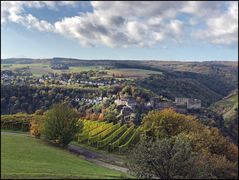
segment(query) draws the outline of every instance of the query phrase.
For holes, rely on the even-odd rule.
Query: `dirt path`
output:
[[[124,167],[117,165],[114,164],[123,164],[122,160],[120,160],[116,158],[110,157],[106,155],[105,155],[95,152],[89,150],[78,146],[72,145],[68,145],[68,147],[67,147],[69,151],[83,156],[89,161],[102,166],[112,169],[117,170],[122,172],[127,173],[128,169]],[[112,163],[109,163],[110,162]]]

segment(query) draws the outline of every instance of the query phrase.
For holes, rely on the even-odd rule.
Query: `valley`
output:
[[[78,114],[78,123],[82,123],[82,130],[76,133],[68,147],[71,152],[84,156],[91,163],[108,168],[118,169],[125,173],[128,166],[127,156],[132,149],[142,141],[142,135],[145,134],[143,127],[144,121],[151,112],[160,112],[168,109],[188,116],[198,118],[201,123],[211,129],[218,128],[225,137],[229,138],[231,142],[237,143],[238,111],[238,102],[237,79],[238,75],[236,62],[179,62],[149,61],[83,60],[59,58],[37,60],[31,59],[2,59],[1,69],[1,131],[8,131],[29,132],[38,138],[41,136],[40,129],[40,119],[45,119],[46,115],[53,105],[62,102],[69,104]],[[18,177],[27,177],[23,173]],[[40,173],[39,177],[48,176]],[[5,175],[3,177],[12,177],[12,175]],[[80,177],[88,177],[83,173]],[[100,173],[95,176],[101,178]],[[131,176],[127,174],[122,177]],[[58,177],[57,173],[53,176]]]

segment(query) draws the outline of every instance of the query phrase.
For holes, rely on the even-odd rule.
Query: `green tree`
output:
[[[203,165],[197,164],[198,159],[200,159],[198,155],[192,151],[192,149],[189,139],[183,134],[181,134],[172,138],[165,138],[161,140],[157,139],[153,142],[152,139],[144,139],[130,152],[128,157],[129,161],[129,168],[131,172],[139,178],[153,178],[170,179],[175,178],[179,179],[198,178],[213,178],[212,174],[208,171],[210,170],[204,163]]]
[[[69,107],[68,105],[64,103],[65,104],[57,104],[53,106],[50,110],[48,110],[45,116],[44,126],[44,130],[43,134],[44,134],[46,139],[49,140],[53,141],[58,144],[65,146],[70,143],[70,142],[74,137],[75,135],[82,127],[81,123],[78,122],[79,116],[77,112]]]
[[[104,114],[104,117],[105,121],[110,122],[108,123],[113,122],[115,125],[118,121],[117,116],[118,114],[116,110],[111,111],[107,110],[106,110]]]

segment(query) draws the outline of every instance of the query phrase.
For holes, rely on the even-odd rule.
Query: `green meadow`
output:
[[[125,178],[129,176],[120,172],[96,165],[83,159],[83,158],[70,153],[68,151],[55,147],[51,146],[47,144],[41,140],[30,137],[25,134],[9,134],[1,133],[1,179],[8,178],[12,178],[16,179],[19,178],[23,179],[44,178],[54,178],[52,179],[61,178],[86,178],[103,179],[108,178],[112,179]]]

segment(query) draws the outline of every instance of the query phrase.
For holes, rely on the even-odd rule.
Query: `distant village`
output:
[[[201,108],[201,100],[197,99],[189,98],[183,98],[177,97],[176,96],[175,101],[162,101],[162,98],[160,97],[152,97],[149,102],[145,103],[145,107],[151,110],[161,110],[165,108],[172,108],[178,112],[182,113],[186,113],[194,111],[199,111]],[[120,113],[124,118],[125,121],[127,121],[132,113],[133,113],[137,104],[136,100],[132,98],[119,98],[114,101],[114,103],[119,107],[121,107],[121,113]]]
[[[49,84],[64,85],[76,85],[95,86],[93,87],[102,86],[107,86],[117,84],[119,84],[128,81],[125,79],[120,79],[112,77],[106,76],[108,74],[105,72],[86,72],[76,73],[70,76],[67,74],[61,74],[49,73],[40,77],[34,77],[29,73],[26,75],[21,74],[21,72],[14,72],[7,70],[3,70],[5,71],[1,71],[1,84],[8,85],[12,84],[19,85],[24,85],[28,84],[35,85],[45,85]],[[92,79],[91,78],[95,76],[95,77],[96,78]]]
[[[174,101],[170,100],[160,97],[152,97],[146,102],[138,104],[135,98],[131,97],[130,96],[126,97],[122,95],[116,94],[109,96],[89,98],[81,97],[76,97],[72,100],[76,103],[83,103],[87,105],[92,106],[97,105],[105,101],[109,100],[116,105],[116,107],[119,113],[118,117],[122,119],[125,123],[129,122],[132,115],[137,113],[137,109],[138,107],[145,112],[156,109],[159,110],[166,108],[172,108],[178,112],[183,113],[187,113],[200,111],[201,107],[201,100],[197,99],[190,98],[184,97],[175,97]],[[40,77],[33,77],[29,75],[29,73],[22,75],[21,72],[16,73],[11,71],[6,70],[1,72],[1,84],[8,85],[12,84],[17,85],[23,85],[27,84],[36,85],[45,85],[49,84],[64,85],[84,85],[97,87],[100,86],[108,86],[118,84],[126,81],[124,80],[120,80],[115,78],[103,77],[104,72],[99,72],[102,74],[96,74],[97,72],[85,72],[74,74],[59,74],[49,73]],[[100,77],[93,80],[89,78],[93,76]]]

